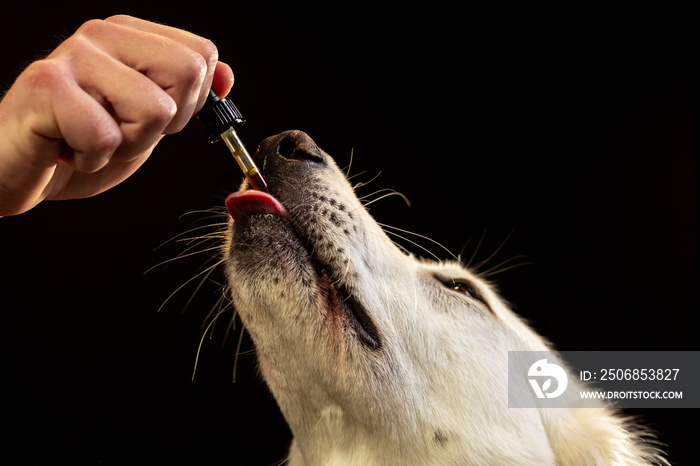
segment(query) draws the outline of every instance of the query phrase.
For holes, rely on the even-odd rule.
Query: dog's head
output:
[[[293,455],[304,458],[307,464],[331,464],[340,457],[343,464],[554,464],[555,455],[541,414],[533,410],[507,408],[507,350],[546,350],[547,344],[511,312],[489,285],[456,262],[442,263],[425,261],[404,253],[393,243],[365,209],[336,163],[303,132],[290,131],[263,140],[254,157],[269,186],[269,194],[243,189],[227,198],[227,206],[232,217],[226,253],[227,274],[233,301],[256,346],[261,370],[294,434]]]

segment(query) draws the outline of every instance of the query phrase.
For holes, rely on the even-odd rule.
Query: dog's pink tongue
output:
[[[235,192],[228,196],[225,202],[227,208],[234,221],[235,221],[247,215],[260,214],[276,214],[289,219],[291,218],[288,211],[279,201],[269,194],[265,192],[254,190],[248,190]]]

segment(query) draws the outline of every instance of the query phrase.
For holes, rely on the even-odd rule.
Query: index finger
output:
[[[126,15],[117,15],[104,19],[106,21],[125,26],[144,32],[161,35],[175,41],[179,42],[198,53],[206,60],[207,66],[207,70],[202,87],[199,91],[196,108],[197,112],[202,107],[207,97],[217,67],[218,57],[218,51],[215,45],[209,40],[188,31]]]

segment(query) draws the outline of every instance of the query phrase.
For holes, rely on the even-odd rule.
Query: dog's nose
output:
[[[291,131],[284,133],[278,142],[277,147],[277,153],[286,159],[293,160],[308,160],[316,162],[324,162],[321,152],[312,139],[305,133],[301,131]]]
[[[325,157],[323,153],[309,136],[302,131],[296,130],[284,132],[266,139],[260,144],[254,158],[257,164],[263,166],[269,165],[272,161],[271,158],[280,159],[288,161],[308,161],[325,164]]]

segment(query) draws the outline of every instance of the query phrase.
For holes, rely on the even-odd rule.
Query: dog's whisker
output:
[[[368,181],[366,182],[359,182],[354,185],[353,188],[355,191],[361,187],[365,186],[374,181],[381,175],[381,171]]]
[[[531,261],[525,261],[527,262],[517,263],[519,264],[514,264],[510,266],[484,274],[477,274],[478,276],[482,278],[486,278],[499,274],[503,273],[510,270],[524,266],[532,265],[535,263]]]
[[[218,241],[225,239],[225,231],[221,228],[228,224],[223,222],[212,225],[207,225],[188,230],[168,240],[169,243],[174,240],[177,242],[186,242],[189,246],[174,257],[166,260],[154,265],[144,272],[144,275],[158,267],[168,264],[177,260],[189,257],[214,250],[218,248]],[[193,231],[204,227],[216,228],[216,231],[197,236],[185,238],[180,237]],[[211,241],[217,241],[217,246],[196,250],[193,254],[189,252]]]
[[[213,214],[208,217],[203,217],[197,220],[202,221],[211,218],[217,218],[225,211],[225,207],[216,206],[218,207],[214,207],[207,209],[201,209],[189,211],[182,214],[177,218],[181,219],[189,215],[198,214]]]
[[[186,253],[182,253],[177,256],[170,259],[165,260],[151,267],[143,273],[144,275],[155,269],[164,265],[178,260],[216,250],[220,250],[220,245],[215,245],[217,246],[210,247],[202,250],[198,250],[194,252]],[[185,251],[189,251],[196,246],[192,246]]]
[[[220,303],[226,300],[227,302],[222,309],[232,309],[233,311],[231,319],[228,324],[221,344],[222,348],[223,348],[229,336],[231,331],[236,329],[236,319],[238,312],[233,302],[230,298],[228,288],[227,286],[223,286],[224,291],[221,295],[221,297],[219,300]]]
[[[357,199],[362,202],[363,202],[368,198],[371,196],[377,195],[377,194],[389,191],[389,192],[393,192],[395,191],[390,188],[382,188],[367,194],[363,196],[358,196]]]
[[[200,225],[201,226],[194,227],[185,231],[181,232],[169,239],[154,248],[154,251],[156,251],[168,244],[174,241],[176,241],[183,236],[198,230],[204,229],[219,228],[226,225],[225,221],[220,223]]]
[[[245,328],[246,327],[242,326],[241,327],[235,353],[233,366],[232,381],[234,384],[236,381],[236,377],[238,365],[239,358],[242,352],[240,351],[243,339]],[[235,314],[234,317],[235,320]]]
[[[457,260],[461,263],[465,263],[464,262],[462,259],[462,257],[467,247],[470,243],[473,238],[473,236],[472,236],[465,242],[457,256]]]
[[[218,319],[219,315],[220,316],[231,309],[227,307],[213,315],[211,320],[203,332],[198,347],[196,354],[192,375],[192,381],[194,381],[195,376],[198,365],[200,355],[204,340],[205,340],[206,336],[210,329]]]
[[[496,249],[485,259],[481,261],[473,267],[475,270],[479,270],[485,264],[492,260],[505,245],[514,233],[515,230],[513,228],[506,237]]]
[[[221,232],[213,232],[194,237],[183,238],[176,241],[179,243],[185,243],[188,247],[188,251],[196,247],[213,241],[220,242],[225,240],[226,236]]]
[[[202,278],[186,303],[184,305],[181,311],[183,314],[187,308],[188,308],[203,285],[203,284],[209,280],[212,273],[216,270],[217,266],[222,265],[225,259],[219,259],[217,263],[213,264],[213,266],[209,268],[209,270]],[[217,300],[217,301],[212,309],[217,307],[221,307],[221,304],[225,298],[225,296],[223,293]],[[208,319],[212,312],[210,312],[204,320]]]
[[[350,179],[350,171],[352,166],[354,155],[354,149],[353,147],[350,151],[350,159],[348,164],[346,168],[343,170],[347,179]]]
[[[502,267],[513,261],[518,259],[522,259],[526,257],[525,255],[518,255],[505,260],[494,266],[482,272],[476,271],[475,275],[482,278],[487,278],[491,276],[499,274],[512,269],[527,265],[531,265],[534,263],[530,261],[522,262],[517,264],[513,264],[506,267]]]
[[[431,256],[437,261],[441,263],[443,262],[440,257],[435,254],[427,248],[395,232],[384,230],[388,235],[392,235],[401,239],[417,247],[427,253]]]
[[[379,225],[384,229],[388,228],[399,231],[402,233],[409,234],[428,241],[436,245],[446,252],[451,257],[456,260],[458,260],[458,256],[456,256],[445,246],[439,242],[427,236],[396,227],[378,222]],[[415,242],[411,244],[416,244]]]
[[[229,309],[233,311],[225,332],[221,345],[222,350],[230,335],[231,331],[236,330],[237,328],[236,317],[238,316],[238,312],[233,303],[230,299],[226,305],[225,305],[224,309],[229,310]]]
[[[362,171],[350,176],[346,177],[348,181],[352,180],[352,179],[363,175],[367,173],[367,171]],[[360,186],[362,186],[361,184]]]
[[[390,238],[390,241],[401,251],[408,256],[413,256],[412,252],[406,247]],[[362,228],[361,231],[365,234],[376,236],[380,236],[380,234],[372,230]],[[382,232],[387,235],[391,233],[382,229]],[[420,245],[415,245],[423,249]],[[409,240],[405,240],[409,242]]]
[[[358,199],[361,201],[363,207],[366,207],[380,200],[393,196],[398,196],[402,198],[408,207],[412,206],[411,205],[410,200],[404,194],[397,191],[390,189],[386,188],[377,191],[361,198]],[[375,199],[368,201],[364,201],[367,197],[375,195],[385,191],[389,191],[389,193],[383,195]],[[357,210],[356,208],[352,211]]]
[[[175,295],[186,286],[202,275],[207,273],[221,264],[221,260],[211,266],[206,268],[189,279],[182,284],[168,296],[158,309],[159,313],[163,308],[169,301]]]
[[[470,269],[471,265],[479,251],[482,245],[487,231],[485,230],[484,230],[468,262],[464,265],[466,269]]]

